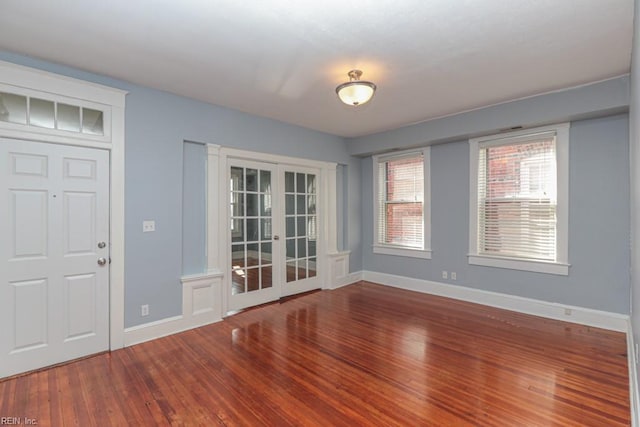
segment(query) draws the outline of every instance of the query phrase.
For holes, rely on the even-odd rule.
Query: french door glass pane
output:
[[[287,217],[286,220],[286,237],[295,237],[295,217]]]
[[[232,242],[240,242],[245,240],[244,227],[244,218],[233,218],[231,223],[232,233]]]
[[[229,188],[230,194],[231,229],[232,243],[231,249],[232,295],[256,291],[272,286],[272,242],[271,177],[271,172],[252,168],[231,167]]]
[[[316,250],[317,228],[316,205],[316,176],[312,174],[285,172],[285,228],[286,250],[286,282],[292,282],[316,276]]]
[[[285,196],[285,210],[286,215],[294,215],[295,213],[295,196],[288,194],[286,195]]]
[[[302,259],[298,261],[298,268],[297,272],[298,276],[298,280],[303,279],[307,277],[307,270],[306,259]]]
[[[249,267],[254,266],[258,266],[259,264],[259,244],[257,243],[250,243],[252,244],[247,244],[246,249],[247,247],[247,264],[245,264]]]
[[[316,266],[316,258],[309,258],[308,263],[308,277],[315,277],[317,273]]]
[[[258,194],[247,194],[246,196],[247,216],[249,216],[253,217],[258,216]]]
[[[269,218],[263,218],[259,221],[261,221],[260,229],[261,241],[266,240],[270,240],[272,236],[271,219]]]
[[[246,189],[247,191],[256,192],[258,187],[258,171],[255,169],[246,169]]]
[[[271,266],[262,267],[261,270],[261,279],[262,287],[263,289],[272,287],[272,266],[270,265]]]
[[[244,181],[243,168],[235,167],[231,167],[231,191],[244,191]]]

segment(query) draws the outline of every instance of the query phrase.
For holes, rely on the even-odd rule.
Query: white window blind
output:
[[[395,158],[379,159],[377,166],[378,170],[378,187],[377,244],[388,245],[417,249],[424,249],[424,158],[422,153],[413,153],[409,155]]]
[[[557,178],[556,155],[556,132],[545,133],[510,139],[480,142],[478,156],[478,196],[477,200],[478,224],[478,254],[519,258],[553,262],[557,260]]]

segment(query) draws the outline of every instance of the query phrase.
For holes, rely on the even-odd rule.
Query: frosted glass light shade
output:
[[[371,82],[358,80],[362,73],[360,70],[353,70],[348,73],[351,81],[339,85],[336,89],[336,93],[342,102],[348,105],[356,106],[361,105],[369,101],[373,96],[377,86]]]

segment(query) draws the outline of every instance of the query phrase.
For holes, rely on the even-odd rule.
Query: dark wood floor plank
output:
[[[227,318],[223,322],[0,382],[0,417],[34,417],[40,426],[174,425],[203,426],[318,426],[384,425],[389,426],[522,426],[539,425],[622,426],[630,424],[626,337],[619,333],[362,282],[333,291],[317,292],[248,310]]]

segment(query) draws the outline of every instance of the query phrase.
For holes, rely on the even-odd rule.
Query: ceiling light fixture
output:
[[[350,81],[339,85],[336,89],[336,93],[342,102],[348,105],[356,106],[361,105],[369,101],[373,96],[377,87],[373,82],[359,80],[362,74],[362,70],[351,70],[348,74]]]

